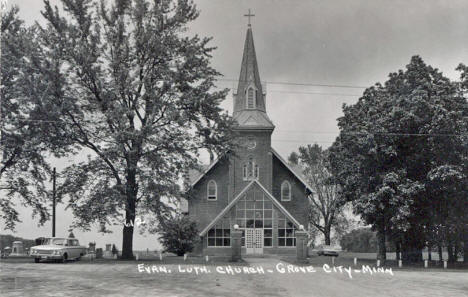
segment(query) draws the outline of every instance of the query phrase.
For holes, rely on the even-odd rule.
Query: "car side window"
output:
[[[78,240],[74,240],[72,241],[73,245],[74,246],[78,246]]]

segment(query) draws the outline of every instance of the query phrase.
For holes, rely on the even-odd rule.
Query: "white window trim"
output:
[[[212,180],[210,180],[207,184],[207,200],[212,201],[216,201],[217,199],[217,185],[216,181]],[[211,182],[212,183],[214,183],[215,187],[215,195],[214,197],[209,195],[209,190]]]
[[[282,182],[281,187],[281,201],[290,201],[292,200],[291,185],[289,182],[289,181],[286,180]],[[283,194],[283,186],[288,186],[289,190],[289,197],[284,197]]]

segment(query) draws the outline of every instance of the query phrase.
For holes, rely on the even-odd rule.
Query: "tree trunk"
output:
[[[443,260],[443,253],[442,246],[439,242],[438,246],[438,250],[439,260],[441,263]]]
[[[401,260],[401,245],[399,241],[396,241],[395,244],[396,260],[398,260],[396,261]]]
[[[381,265],[384,265],[386,260],[386,245],[385,226],[383,225],[381,226],[379,226],[377,232],[377,236],[378,250],[377,259],[381,261]]]
[[[449,263],[453,263],[455,262],[454,259],[454,255],[453,246],[452,242],[449,242],[447,246],[448,257],[448,261]]]
[[[402,247],[403,253],[403,261],[415,263],[418,262],[422,262],[423,258],[423,250],[424,244],[419,236],[419,229],[410,228],[404,235],[403,243]]]
[[[136,174],[135,170],[127,169],[127,179],[126,194],[127,198],[126,205],[126,224],[123,229],[122,254],[122,259],[134,259],[133,252],[133,235],[134,227],[136,212],[136,199],[137,195]],[[136,166],[128,166],[131,168],[136,168]]]
[[[432,254],[431,256],[432,251],[432,247],[429,243],[427,247],[428,257],[428,261],[432,261]]]
[[[329,226],[325,226],[324,231],[325,241],[325,245],[331,245],[331,225],[327,225]]]
[[[464,239],[463,258],[463,262],[466,264],[468,264],[468,224],[465,225],[464,235]]]
[[[135,220],[135,209],[134,207],[132,212],[130,209],[126,211],[126,224],[123,229],[122,254],[122,259],[133,259],[133,233],[134,229],[133,225]]]
[[[458,240],[457,240],[454,245],[453,258],[454,262],[457,262],[458,260],[459,248],[459,244]]]

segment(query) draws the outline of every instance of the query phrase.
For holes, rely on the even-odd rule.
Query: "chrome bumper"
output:
[[[48,259],[61,259],[62,257],[62,255],[43,254],[33,254],[35,255],[30,255],[30,257],[34,258],[45,259],[43,260]]]

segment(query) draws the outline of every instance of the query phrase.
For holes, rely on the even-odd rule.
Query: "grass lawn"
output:
[[[308,259],[308,263],[297,263],[295,257],[282,257],[281,259],[289,263],[293,263],[299,265],[311,265],[320,266],[326,263],[330,265],[340,266],[354,266],[354,258],[357,258],[357,266],[365,265],[376,266],[376,253],[358,253],[340,252],[338,257],[322,256],[318,256],[313,252]],[[424,268],[424,262],[412,263],[404,263],[402,268],[398,268],[398,261],[394,257],[386,260],[385,266],[397,270],[413,270],[417,271],[424,270],[438,270],[451,271],[451,270],[468,272],[468,264],[464,263],[460,261],[455,263],[448,263],[448,269],[443,269],[443,262],[435,261],[428,262],[428,268]]]

